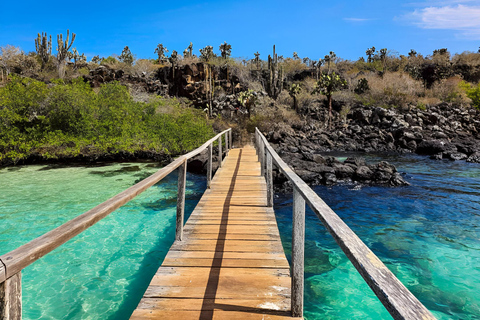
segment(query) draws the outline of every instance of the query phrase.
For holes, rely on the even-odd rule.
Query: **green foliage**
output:
[[[231,50],[232,46],[229,44],[225,42],[219,46],[219,51],[220,49],[222,58],[227,59],[231,54]]]
[[[464,82],[466,81],[463,81],[459,83],[459,87],[464,90],[468,98],[470,98],[472,101],[473,106],[480,110],[480,83],[476,85],[477,86]]]
[[[134,61],[134,57],[130,50],[128,46],[125,46],[120,56],[119,55],[119,60],[124,63],[130,66],[132,65]]]
[[[366,92],[371,89],[370,88],[368,82],[369,81],[365,78],[360,78],[358,82],[355,88],[354,87],[354,92],[357,94],[362,94]]]
[[[200,58],[204,61],[208,63],[211,60],[216,56],[213,51],[213,47],[211,46],[207,46],[199,50],[201,55]]]
[[[165,100],[159,97],[147,103],[134,101],[126,88],[117,82],[106,84],[96,93],[80,78],[64,85],[63,80],[54,81],[52,86],[48,86],[41,82],[26,78],[14,77],[0,91],[0,164],[13,163],[32,155],[39,155],[45,158],[88,156],[96,156],[121,152],[132,154],[141,151],[177,154],[183,153],[201,144],[213,135],[213,129],[201,111],[185,107],[174,99]]]
[[[332,93],[341,89],[346,88],[347,84],[346,80],[342,79],[339,75],[334,72],[333,71],[331,75],[323,73],[321,74],[319,79],[316,84],[314,91],[314,93],[320,93],[326,95],[327,97],[331,97]]]

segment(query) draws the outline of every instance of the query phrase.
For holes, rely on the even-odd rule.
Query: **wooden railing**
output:
[[[207,184],[209,188],[212,177],[212,163],[213,143],[218,140],[218,166],[222,166],[222,136],[224,136],[226,154],[232,145],[232,133],[229,129],[220,133],[198,148],[187,154],[181,156],[149,177],[84,213],[49,232],[6,254],[0,256],[0,319],[21,319],[22,315],[21,271],[26,267],[99,221],[115,210],[122,206],[178,168],[178,193],[177,197],[176,240],[182,240],[183,234],[186,178],[187,160],[208,149]]]
[[[319,196],[283,161],[270,145],[266,139],[257,128],[255,132],[255,139],[262,170],[267,182],[267,202],[269,206],[273,206],[272,161],[293,185],[293,214],[292,237],[292,284],[291,303],[292,315],[296,317],[303,317],[304,269],[305,209],[305,202],[312,209],[333,237],[349,259],[394,319],[419,319],[423,320],[435,318],[430,312],[394,275],[380,260]]]

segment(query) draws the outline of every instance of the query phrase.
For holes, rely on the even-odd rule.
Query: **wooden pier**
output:
[[[290,290],[291,282],[289,266],[282,247],[273,209],[267,206],[267,190],[255,149],[250,146],[239,149],[230,150],[229,155],[211,182],[211,188],[206,191],[184,227],[184,239],[174,243],[161,266],[158,270],[131,319],[281,319],[285,318],[292,319],[290,308]]]

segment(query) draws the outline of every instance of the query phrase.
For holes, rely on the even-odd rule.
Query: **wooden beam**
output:
[[[208,152],[207,171],[207,188],[209,188],[211,187],[212,175],[212,160],[213,156],[212,151],[213,153],[213,146],[211,142],[208,147]]]
[[[218,166],[219,168],[222,167],[222,138],[221,134],[218,138]]]
[[[21,277],[21,272],[18,272],[0,284],[0,319],[5,320],[22,320],[22,300]]]
[[[266,168],[266,174],[267,194],[267,206],[269,207],[273,207],[273,185],[272,164],[272,158],[271,154],[267,151]]]
[[[423,320],[436,319],[430,311],[409,291],[381,261],[321,198],[288,166],[268,143],[265,137],[258,130],[259,138],[271,154],[274,162],[279,169],[298,190],[302,197],[322,222],[360,274],[394,319],[402,319]]]
[[[293,210],[292,233],[292,269],[291,288],[292,292],[291,297],[291,308],[293,317],[303,317],[304,293],[304,255],[305,233],[305,201],[295,186],[293,192]]]
[[[185,207],[185,202],[186,180],[186,172],[187,164],[185,159],[183,164],[178,168],[178,188],[177,199],[176,222],[176,233],[175,240],[180,242],[183,238],[184,215]]]

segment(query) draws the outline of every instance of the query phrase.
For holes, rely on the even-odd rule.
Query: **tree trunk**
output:
[[[60,79],[64,79],[65,75],[65,62],[63,61],[59,61],[58,66],[58,71],[59,77]]]

